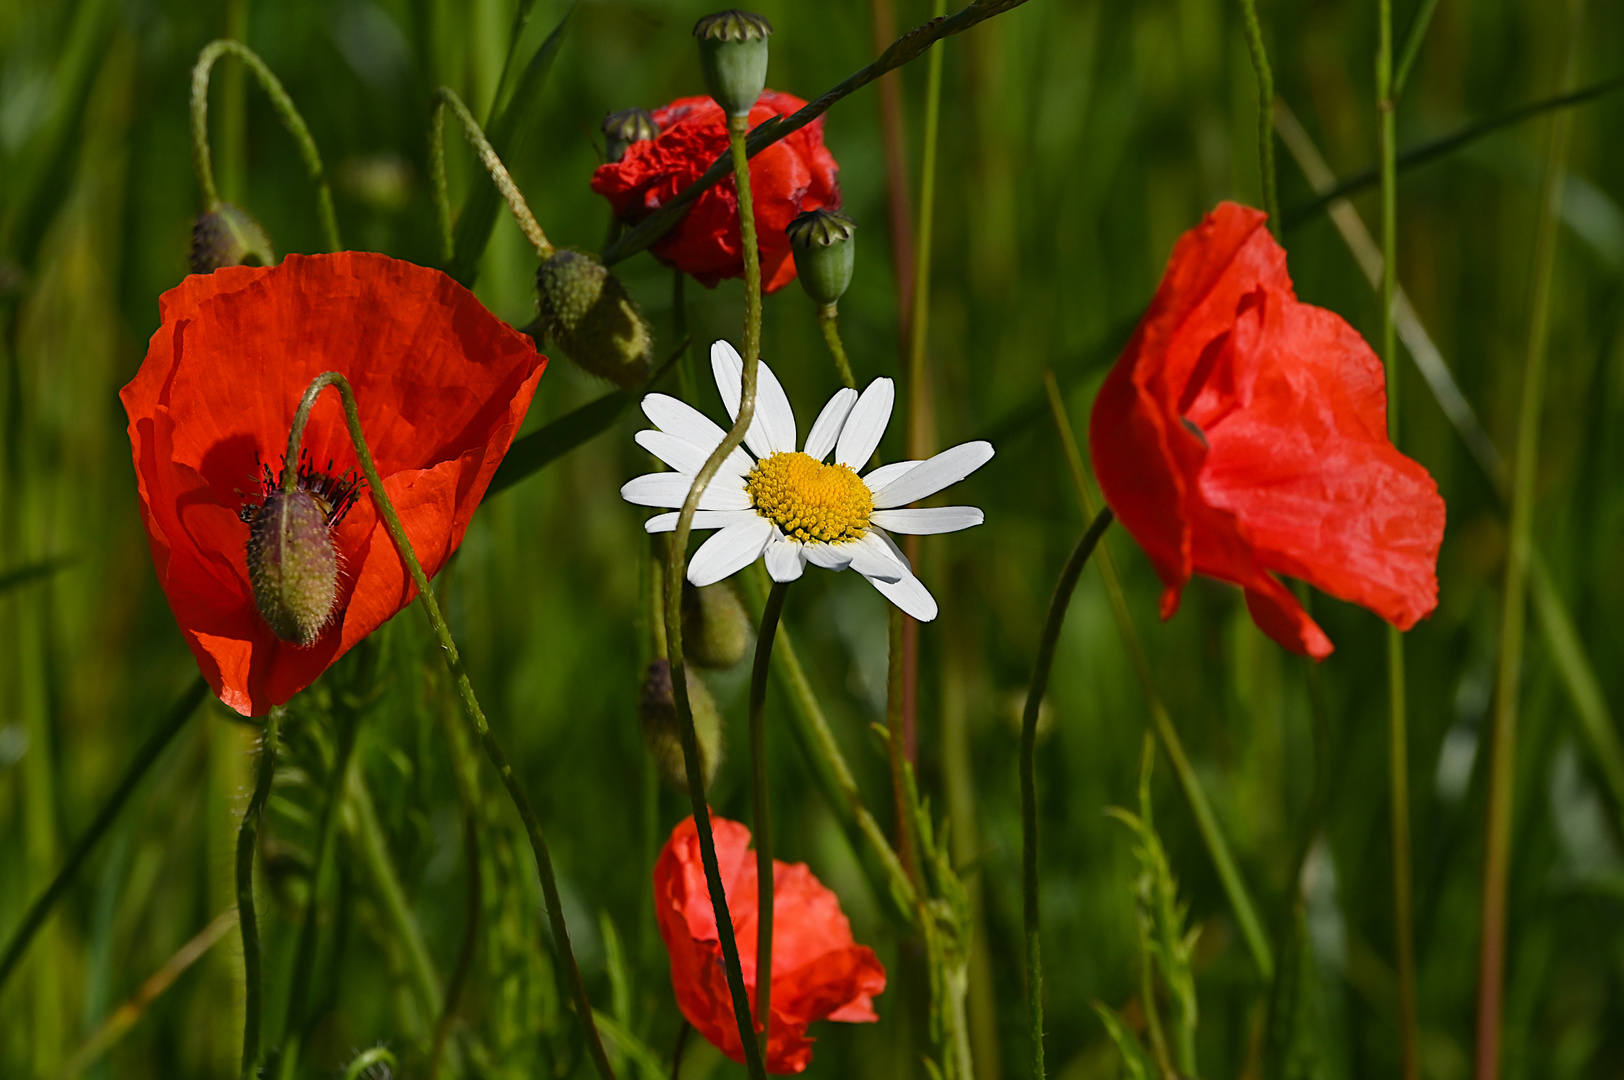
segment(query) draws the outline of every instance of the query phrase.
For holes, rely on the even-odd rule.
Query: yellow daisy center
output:
[[[759,461],[746,478],[746,489],[758,513],[774,522],[785,535],[804,542],[840,543],[857,540],[866,533],[873,508],[871,491],[852,468],[843,464],[824,464],[802,452],[777,452]]]

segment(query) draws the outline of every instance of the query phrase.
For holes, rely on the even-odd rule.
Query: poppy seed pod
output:
[[[650,663],[642,686],[639,708],[642,729],[646,745],[661,773],[677,791],[688,793],[687,774],[674,698],[669,660],[659,658]],[[691,668],[685,668],[689,699],[701,759],[700,764],[706,788],[710,786],[724,757],[723,725],[719,711],[702,678]]]
[[[609,114],[603,120],[601,128],[606,140],[606,157],[609,162],[616,163],[622,160],[628,148],[635,142],[653,140],[659,136],[660,129],[649,112],[641,108],[635,107]]]
[[[537,272],[540,328],[583,369],[625,388],[637,387],[645,380],[652,366],[653,331],[620,281],[593,255],[574,249],[562,249],[542,263]]]
[[[254,266],[273,266],[276,260],[268,236],[256,220],[245,211],[231,204],[222,202],[199,216],[193,226],[190,255],[192,273],[205,274],[225,266],[247,265]]]
[[[276,636],[301,647],[314,643],[331,619],[338,596],[339,557],[331,536],[329,510],[314,494],[299,487],[274,489],[251,514],[246,559],[255,605]]]
[[[854,267],[855,245],[855,223],[841,213],[824,209],[814,209],[798,215],[784,231],[791,241],[798,277],[805,291],[819,306],[830,307],[835,305],[850,285]]]
[[[738,664],[749,649],[752,622],[732,584],[724,581],[700,588],[685,581],[683,595],[683,635],[688,660],[696,665],[713,669],[728,669]]]
[[[703,16],[695,25],[693,33],[699,43],[702,70],[706,85],[712,97],[731,118],[746,118],[765,88],[768,62],[768,38],[772,32],[771,24],[763,16],[734,9]]]

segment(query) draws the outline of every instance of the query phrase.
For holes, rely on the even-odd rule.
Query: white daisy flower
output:
[[[833,571],[853,567],[904,612],[924,622],[936,618],[938,606],[888,533],[931,534],[957,531],[981,524],[985,515],[976,507],[906,508],[969,475],[994,455],[987,441],[963,443],[926,460],[891,463],[859,476],[881,440],[893,410],[894,386],[890,378],[875,379],[862,394],[843,388],[824,407],[798,451],[796,420],[784,390],[765,362],[759,364],[756,411],[742,446],[729,455],[703,494],[692,527],[720,530],[698,548],[688,566],[688,580],[700,587],[732,575],[764,555],[769,574],[778,583],[797,579],[808,562]],[[676,471],[641,475],[622,486],[621,497],[636,505],[680,509],[699,469],[725,437],[725,431],[690,405],[658,392],[643,398],[642,409],[658,429],[638,432],[636,442]],[[712,371],[729,415],[737,417],[742,389],[742,359],[730,344],[718,340],[711,348]],[[647,520],[649,533],[674,531],[679,514],[672,511]]]

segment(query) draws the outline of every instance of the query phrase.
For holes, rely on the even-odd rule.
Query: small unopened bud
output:
[[[241,208],[222,202],[196,219],[193,227],[190,260],[192,273],[205,274],[221,267],[239,265],[270,266],[276,263],[269,237],[256,220]]]
[[[538,268],[539,323],[542,330],[582,368],[627,389],[640,385],[650,372],[653,358],[653,331],[620,281],[593,255],[574,249],[560,249]]]
[[[751,620],[734,588],[728,581],[701,587],[684,582],[683,603],[683,636],[687,661],[709,669],[728,669],[739,663],[748,651],[752,627]]]
[[[274,633],[283,640],[303,647],[314,643],[330,621],[338,596],[339,557],[331,535],[328,507],[312,493],[298,487],[274,489],[251,515],[246,558],[255,605]]]
[[[646,746],[665,779],[683,794],[688,792],[687,776],[676,709],[669,660],[657,658],[649,665],[642,688],[639,712]],[[724,757],[723,728],[720,713],[702,678],[690,667],[685,667],[685,673],[704,783],[708,790]]]
[[[619,162],[633,143],[656,139],[660,133],[659,128],[650,113],[641,108],[634,107],[619,112],[608,114],[602,122],[601,129],[606,139],[606,159],[611,163]]]
[[[768,63],[768,38],[773,32],[768,19],[756,14],[732,9],[705,16],[696,23],[693,32],[699,43],[702,70],[706,85],[712,97],[730,118],[746,118],[765,88]]]
[[[825,209],[815,209],[799,215],[785,228],[793,249],[797,275],[804,289],[815,302],[824,307],[835,305],[849,286],[853,275],[855,248],[855,223],[843,214]]]

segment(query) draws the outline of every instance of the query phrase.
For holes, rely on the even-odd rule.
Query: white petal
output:
[[[922,462],[915,460],[908,460],[885,465],[876,468],[862,478],[872,492],[876,491],[897,479]]]
[[[773,526],[768,519],[756,516],[751,520],[728,526],[715,534],[697,550],[689,564],[687,575],[689,581],[696,586],[702,587],[720,581],[748,565],[761,555],[773,533]]]
[[[802,545],[797,541],[785,538],[771,540],[767,546],[765,554],[766,569],[773,580],[780,583],[794,581],[802,575],[806,560]]]
[[[879,509],[903,506],[929,496],[962,479],[990,460],[994,453],[991,443],[977,441],[958,445],[935,455],[899,477],[873,491],[874,506]]]
[[[836,449],[836,461],[858,469],[864,467],[878,446],[890,418],[894,401],[894,383],[888,378],[877,378],[864,390],[841,431]]]
[[[645,396],[641,404],[645,415],[662,431],[683,439],[701,448],[714,449],[725,437],[724,430],[699,411],[681,400],[664,394],[654,393]]]
[[[821,462],[834,448],[846,420],[858,398],[857,391],[844,387],[831,398],[820,413],[807,437],[804,453]]]
[[[760,458],[776,452],[795,452],[797,436],[795,419],[785,392],[767,364],[758,360],[757,394],[754,417],[745,437],[745,444]],[[719,340],[712,345],[711,356],[713,372],[722,400],[730,416],[737,419],[742,393],[743,360],[737,352],[726,340]]]
[[[964,506],[882,510],[873,512],[870,520],[875,524],[893,532],[920,535],[954,532],[982,524],[984,520],[984,514],[979,508]]]
[[[730,525],[744,522],[757,515],[754,510],[734,511],[722,511],[700,510],[695,513],[691,526],[692,530],[704,530],[724,528]],[[645,530],[651,534],[670,532],[674,531],[681,511],[673,511],[649,518],[644,524]]]
[[[907,572],[905,565],[896,557],[877,533],[872,531],[857,540],[839,546],[851,555],[850,566],[871,580],[896,581]]]
[[[681,437],[660,431],[642,430],[634,436],[636,442],[673,469],[691,476],[697,474],[718,444],[696,445]],[[736,448],[723,462],[716,475],[743,476],[753,468],[754,462],[741,448]]]
[[[692,475],[674,472],[647,474],[637,477],[623,485],[620,491],[623,499],[633,504],[656,507],[679,508],[683,505],[694,479]],[[751,502],[743,487],[742,480],[737,477],[718,476],[709,484],[700,501],[698,509],[707,510],[751,510]]]
[[[891,582],[869,577],[869,581],[883,595],[905,613],[922,622],[934,621],[938,613],[938,606],[930,593],[911,572],[903,575],[899,580]]]
[[[833,571],[844,571],[852,562],[851,544],[831,544],[815,542],[805,545],[805,554],[808,561],[821,568]]]
[[[897,561],[905,568],[911,571],[912,566],[911,562],[901,548],[897,545],[892,537],[881,527],[870,525],[870,535],[878,536]]]

